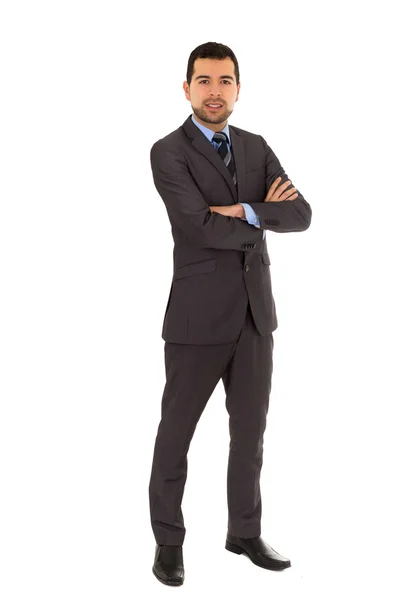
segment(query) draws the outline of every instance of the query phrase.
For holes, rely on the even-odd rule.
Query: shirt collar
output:
[[[211,143],[212,143],[212,138],[215,132],[197,121],[192,113],[191,118],[192,122],[198,127]],[[229,131],[229,126],[227,122],[225,126],[222,130],[222,132],[226,134],[228,138],[229,142],[230,146],[231,145],[231,141]]]

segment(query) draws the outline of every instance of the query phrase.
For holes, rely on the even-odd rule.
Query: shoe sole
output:
[[[283,570],[291,566],[290,562],[284,565],[275,566],[270,564],[266,565],[259,563],[251,558],[249,554],[241,548],[227,541],[226,542],[225,548],[229,551],[239,555],[245,555],[250,559],[252,563],[258,566],[266,569],[278,571]]]
[[[155,567],[152,567],[152,571],[156,578],[162,583],[166,585],[173,586],[179,586],[183,584],[184,580],[180,581],[181,580],[167,580],[167,581],[159,577],[156,572],[154,568]]]

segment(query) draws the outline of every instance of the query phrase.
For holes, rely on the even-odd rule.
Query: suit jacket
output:
[[[190,344],[220,344],[235,340],[242,328],[249,302],[256,327],[260,335],[271,333],[278,327],[276,309],[271,286],[270,261],[263,229],[281,233],[305,231],[311,224],[311,207],[298,190],[298,198],[292,201],[264,202],[269,187],[277,177],[282,176],[280,184],[289,179],[278,159],[262,136],[252,133],[229,124],[232,151],[236,167],[237,181],[236,187],[223,160],[203,133],[192,121],[190,115],[180,127],[154,143],[150,151],[150,158],[154,184],[166,207],[174,240],[173,259],[173,276],[163,322],[162,337],[167,342]],[[210,211],[209,205],[227,205],[248,202],[260,218],[260,229],[239,218],[228,217]]]

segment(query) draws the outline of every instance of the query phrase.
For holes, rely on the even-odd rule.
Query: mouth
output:
[[[212,103],[208,103],[210,104],[206,104],[206,106],[209,110],[214,111],[221,109],[223,106],[222,104]]]

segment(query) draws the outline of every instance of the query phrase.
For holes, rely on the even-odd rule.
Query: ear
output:
[[[240,90],[241,82],[240,82],[237,87],[237,95],[235,101],[239,100],[238,99]]]
[[[184,80],[183,84],[183,88],[185,93],[185,97],[189,100],[190,100],[190,95],[189,86],[186,80],[185,82]]]

